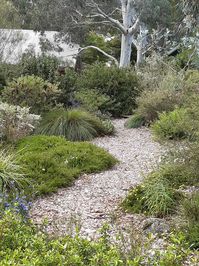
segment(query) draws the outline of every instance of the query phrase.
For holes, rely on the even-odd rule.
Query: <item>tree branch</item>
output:
[[[94,49],[98,51],[108,58],[116,64],[116,66],[119,66],[119,63],[116,58],[110,55],[98,47],[94,46],[90,45],[92,46],[87,46],[79,49],[81,50],[78,51],[78,55],[79,55],[85,51],[86,50],[90,49]]]
[[[93,1],[88,1],[86,5],[89,7],[94,8],[99,12],[93,16],[98,17],[96,16],[101,17],[102,17],[108,20],[115,26],[124,34],[126,34],[126,30],[125,28],[120,21],[115,19],[108,15],[102,10],[101,9],[98,4],[97,4]]]

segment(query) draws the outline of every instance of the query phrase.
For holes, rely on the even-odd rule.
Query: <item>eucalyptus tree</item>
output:
[[[141,64],[144,58],[145,53],[148,51],[150,44],[157,43],[157,39],[163,39],[164,35],[163,31],[170,26],[170,18],[172,13],[171,4],[171,0],[86,0],[56,0],[56,6],[54,0],[12,0],[23,16],[24,26],[22,26],[37,30],[55,30],[61,32],[68,33],[67,37],[71,37],[72,41],[79,43],[80,45],[84,40],[85,35],[92,29],[94,29],[98,32],[103,32],[105,36],[109,33],[120,34],[121,38],[121,52],[120,59],[118,63],[119,67],[129,67],[131,55],[132,50],[132,46],[135,46],[137,51],[137,65]],[[100,51],[99,47],[91,46],[83,49],[97,49]]]

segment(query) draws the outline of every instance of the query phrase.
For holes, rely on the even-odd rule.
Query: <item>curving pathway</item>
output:
[[[44,198],[40,198],[33,203],[31,215],[36,224],[40,224],[46,217],[49,223],[48,230],[62,234],[68,232],[72,229],[72,225],[77,224],[80,226],[80,233],[85,236],[91,237],[95,237],[99,228],[103,225],[104,222],[109,222],[118,212],[118,207],[120,202],[126,195],[129,189],[134,186],[142,180],[144,174],[152,169],[160,159],[162,153],[160,145],[152,140],[149,130],[145,128],[137,129],[124,129],[124,119],[114,121],[116,132],[115,136],[99,138],[94,140],[93,143],[105,149],[119,159],[120,163],[116,165],[113,169],[101,173],[85,175],[78,179],[73,186],[65,189],[61,189],[56,193],[50,196]]]

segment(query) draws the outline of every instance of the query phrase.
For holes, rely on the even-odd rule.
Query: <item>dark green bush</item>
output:
[[[54,83],[55,79],[57,75],[57,71],[60,63],[58,59],[57,58],[52,56],[42,55],[37,57],[32,55],[33,54],[28,53],[23,56],[21,61],[18,66],[18,67],[20,71],[20,75],[25,76],[33,76],[31,75],[37,76],[43,79],[52,83]]]
[[[110,96],[106,96],[108,95],[102,93],[95,89],[84,89],[80,90],[75,93],[75,97],[84,109],[90,112],[94,113],[98,115],[109,115],[109,112],[115,108],[111,105],[115,103],[110,99]]]
[[[115,67],[107,67],[101,64],[97,64],[89,67],[85,70],[77,80],[76,86],[78,91],[87,90],[92,90],[94,89],[103,94],[108,96],[112,102],[111,110],[109,109],[110,105],[107,106],[106,111],[111,113],[115,117],[126,115],[131,113],[133,108],[137,105],[135,101],[140,92],[139,87],[138,79],[135,73],[131,70],[124,69],[120,69]]]
[[[162,139],[182,139],[191,137],[193,134],[193,122],[188,114],[187,110],[183,108],[178,108],[173,111],[168,113],[163,113],[159,115],[159,120],[156,121],[151,127],[152,131],[157,138]]]
[[[63,75],[57,75],[54,81],[58,84],[58,87],[61,93],[59,98],[58,101],[66,107],[73,106],[76,104],[75,94],[75,85],[77,77],[77,73],[73,69],[69,68],[66,68]]]
[[[27,76],[21,77],[13,81],[8,83],[6,87],[4,89],[2,95],[3,99],[7,102],[14,105],[19,105],[22,107],[30,107],[32,112],[35,113],[39,113],[47,110],[54,105],[55,105],[57,99],[60,93],[57,86],[45,81],[42,78],[34,76]]]
[[[84,173],[98,172],[112,167],[116,162],[116,160],[104,150],[88,143],[69,142],[60,137],[51,136],[31,136],[33,137],[28,137],[20,141],[17,146],[17,150],[19,153],[21,163],[29,179],[32,183],[32,188],[25,187],[26,193],[33,193],[39,195],[57,191],[58,188],[68,186],[79,176]]]
[[[52,111],[46,114],[43,119],[40,126],[36,131],[36,134],[62,136],[71,141],[83,141],[90,140],[96,137],[101,136],[112,133],[110,126],[106,125],[97,117],[85,111],[78,109],[74,109],[68,110],[60,109],[58,110]]]

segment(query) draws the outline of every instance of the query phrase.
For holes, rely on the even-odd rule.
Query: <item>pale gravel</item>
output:
[[[114,121],[116,132],[115,136],[99,138],[93,141],[94,144],[105,149],[117,158],[120,162],[112,169],[101,173],[85,175],[81,177],[70,187],[65,189],[61,189],[56,193],[47,197],[37,199],[33,204],[31,211],[31,216],[36,224],[41,224],[46,217],[49,223],[47,228],[49,232],[55,232],[61,234],[67,234],[71,228],[71,224],[77,223],[81,225],[80,234],[93,239],[97,234],[99,228],[106,222],[113,221],[118,213],[118,206],[127,194],[129,189],[142,181],[145,174],[153,169],[159,162],[164,149],[158,143],[153,141],[149,130],[145,128],[135,129],[128,129],[124,128],[124,119]],[[120,212],[119,219],[124,228],[126,221],[131,220],[132,216],[127,215]]]

